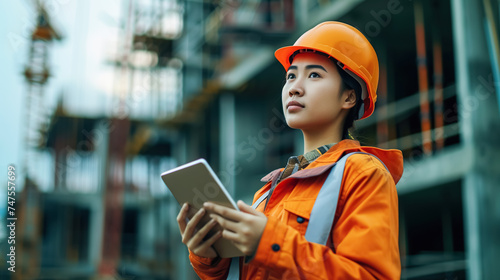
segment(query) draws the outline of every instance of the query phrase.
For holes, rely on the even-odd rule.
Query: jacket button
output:
[[[301,224],[302,223],[306,220],[304,218],[299,216],[298,218],[297,216],[297,222]]]
[[[272,247],[272,249],[274,252],[278,252],[280,250],[280,246],[277,244],[273,244]]]

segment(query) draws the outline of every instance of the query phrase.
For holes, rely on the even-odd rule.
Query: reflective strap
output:
[[[253,209],[256,209],[261,202],[267,198],[270,192],[270,190],[269,190],[260,197],[259,198],[252,206]]]
[[[354,154],[365,154],[373,156],[378,159],[375,155],[362,152],[353,152],[344,156],[338,161],[334,165],[319,192],[310,215],[308,226],[305,235],[307,241],[316,243],[326,245],[331,232],[340,193],[341,185],[345,168],[345,163],[350,156]]]
[[[347,159],[352,153],[343,157],[335,163],[319,192],[312,209],[307,229],[305,235],[307,241],[326,245],[331,229],[336,211],[345,164]]]
[[[239,280],[239,257],[234,257],[230,259],[232,260],[231,261],[229,269],[229,273],[227,279],[228,280]]]

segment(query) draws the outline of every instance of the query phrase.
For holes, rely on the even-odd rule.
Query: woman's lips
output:
[[[287,111],[292,113],[293,112],[297,112],[304,108],[304,105],[296,101],[291,101],[287,103]]]

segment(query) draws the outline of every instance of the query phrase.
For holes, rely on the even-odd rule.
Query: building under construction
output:
[[[260,179],[270,171],[285,165],[289,156],[302,153],[303,141],[300,132],[286,127],[281,107],[281,90],[285,72],[273,55],[277,48],[292,44],[302,33],[323,21],[338,20],[355,26],[370,40],[378,55],[380,70],[377,106],[373,117],[355,123],[361,144],[402,150],[405,158],[405,172],[398,185],[402,279],[494,279],[500,272],[497,262],[500,257],[500,133],[500,97],[499,2],[488,0],[343,1],[263,0],[232,1],[123,0],[123,31],[118,55],[106,62],[115,67],[115,99],[111,110],[100,117],[78,116],[66,110],[62,100],[40,131],[40,139],[31,146],[44,164],[28,172],[21,204],[27,216],[23,218],[22,272],[11,279],[97,279],[116,276],[126,279],[198,279],[189,263],[187,248],[181,243],[176,217],[180,208],[159,177],[163,171],[198,158],[206,158],[234,198],[250,203],[254,194],[262,185]],[[27,67],[26,76],[30,86],[34,83]],[[57,33],[51,33],[51,40],[58,39]]]

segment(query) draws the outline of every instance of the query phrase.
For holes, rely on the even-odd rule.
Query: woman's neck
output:
[[[302,130],[304,139],[304,153],[311,151],[321,146],[326,145],[332,143],[337,143],[342,140],[341,129],[338,125],[333,125],[327,129],[313,130]]]

